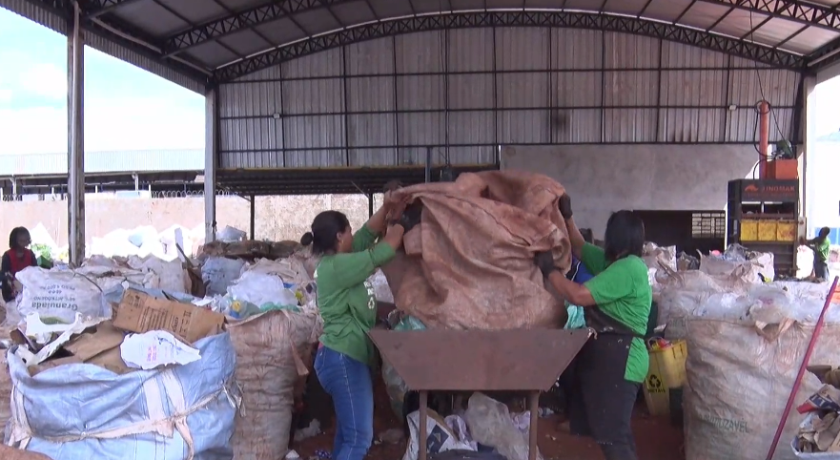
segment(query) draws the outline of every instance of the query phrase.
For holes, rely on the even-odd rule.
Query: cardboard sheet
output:
[[[135,290],[129,289],[125,293],[114,315],[113,326],[131,332],[142,333],[154,330],[161,330],[171,332],[189,344],[206,337],[217,334],[223,329],[225,321],[224,315],[183,303],[157,298]]]

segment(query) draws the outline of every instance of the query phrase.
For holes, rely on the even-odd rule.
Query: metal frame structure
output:
[[[633,18],[594,13],[528,11],[505,11],[501,12],[482,12],[419,16],[372,23],[310,38],[304,41],[293,43],[234,63],[215,71],[215,79],[220,82],[230,82],[249,74],[294,59],[322,51],[368,40],[402,34],[427,31],[485,27],[549,27],[597,30],[627,33],[677,42],[737,56],[776,67],[791,69],[801,69],[806,63],[805,57],[796,55],[737,39],[709,34],[704,32],[674,25]]]
[[[509,8],[489,9],[487,1],[408,2],[402,18],[376,13],[385,8],[371,0],[269,0],[246,3],[246,8],[235,10],[220,0],[208,0],[202,9],[165,4],[157,0],[38,0],[0,0],[0,4],[64,33],[70,30],[58,21],[47,21],[26,5],[31,5],[67,23],[73,18],[74,2],[79,8],[82,29],[134,52],[138,56],[123,56],[146,68],[156,63],[190,80],[191,84],[180,83],[194,90],[234,80],[254,71],[291,59],[327,49],[374,38],[421,31],[479,27],[521,26],[578,28],[622,32],[658,38],[739,56],[776,67],[812,72],[840,61],[840,9],[799,0],[692,0],[676,17],[664,20],[651,16],[651,0],[638,11],[629,11],[614,0],[604,1],[590,11],[567,10],[563,1],[558,9],[528,8],[529,1],[512,1]],[[790,42],[811,29],[824,31],[837,38],[818,49],[803,54],[787,50]],[[136,13],[150,14],[157,11],[167,14],[183,25],[168,33],[152,32],[153,26],[132,24],[130,18]],[[796,25],[796,31],[786,34],[771,44],[761,44],[754,35],[766,25],[770,28],[776,20]],[[738,12],[750,14],[750,27],[741,35],[729,35],[717,32],[717,28],[736,17]],[[213,43],[227,58],[214,63],[190,53]],[[689,21],[700,5],[706,5],[720,14],[711,24]],[[249,32],[250,41],[258,40],[247,55],[233,44],[243,32]],[[285,24],[297,31],[277,40],[265,32],[271,25],[282,28]],[[360,8],[368,9],[370,18],[347,20],[348,12]],[[332,29],[310,26],[310,17],[326,17]],[[153,62],[137,62],[140,57]]]
[[[327,50],[342,48],[343,109],[324,113],[344,120],[343,145],[315,147],[311,150],[345,150],[343,164],[315,166],[351,166],[350,150],[393,148],[399,166],[415,170],[398,161],[405,150],[417,149],[421,146],[404,139],[399,117],[413,113],[396,105],[393,111],[395,141],[390,145],[352,145],[348,124],[368,111],[349,109],[348,89],[356,76],[348,75],[346,51],[348,45],[412,33],[441,31],[448,38],[451,30],[485,28],[585,29],[650,37],[663,41],[685,44],[730,55],[727,76],[739,70],[732,59],[743,58],[752,62],[758,75],[767,68],[792,70],[801,79],[840,61],[840,0],[834,6],[823,6],[803,0],[694,0],[678,4],[648,0],[641,6],[617,0],[563,0],[545,10],[545,0],[301,0],[244,0],[234,7],[225,0],[208,0],[197,3],[164,2],[160,0],[0,0],[0,5],[69,36],[69,165],[71,262],[79,262],[84,253],[84,174],[83,103],[84,69],[81,49],[85,43],[207,96],[205,158],[205,196],[213,197],[218,182],[227,182],[249,196],[247,186],[260,185],[264,193],[292,190],[273,185],[256,172],[227,170],[219,155],[223,148],[220,90],[224,86],[236,85],[264,69]],[[461,111],[476,111],[449,106],[450,77],[459,73],[443,69],[443,133],[439,142],[426,143],[423,147],[438,145],[446,152],[468,147],[496,148],[502,140],[497,128],[492,142],[457,143],[456,133],[450,133],[450,121]],[[663,104],[661,93],[654,103],[609,105],[604,99],[590,110],[600,110],[602,136],[589,142],[615,142],[604,134],[609,111],[668,111],[682,106]],[[389,168],[355,169],[352,177],[342,178],[344,186],[367,192],[375,188]],[[501,115],[512,110],[540,110],[548,113],[569,108],[552,102],[536,109],[506,106],[495,91],[492,97],[495,128]],[[296,176],[305,182],[335,186],[329,169]],[[209,197],[205,210],[208,241],[213,238],[215,226],[215,202]],[[309,146],[289,145],[284,131],[282,144],[268,150],[283,151],[283,168],[288,153],[308,151]],[[630,72],[655,72],[657,84],[664,82],[661,60],[658,68],[621,69]],[[319,114],[285,111],[280,115],[284,123],[298,116],[314,117]],[[604,56],[598,70],[603,88],[609,71]],[[497,72],[494,55],[493,86],[498,89],[506,71]],[[776,107],[788,111],[802,110],[802,101]],[[705,107],[682,107],[700,110],[726,110],[721,104]],[[802,129],[794,125],[785,136],[797,138]],[[289,176],[281,180],[290,186],[303,184]],[[654,142],[668,142],[659,138],[660,126],[657,117]],[[555,93],[549,83],[545,100],[552,101]],[[399,79],[395,54],[392,78]],[[557,141],[550,133],[543,142],[550,143]],[[565,70],[548,68],[549,76]],[[387,114],[379,109],[370,115]]]

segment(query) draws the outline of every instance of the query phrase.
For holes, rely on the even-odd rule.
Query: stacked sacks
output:
[[[700,271],[714,276],[719,275],[726,275],[740,271],[745,271],[742,276],[749,281],[754,282],[772,281],[775,277],[774,258],[773,253],[762,253],[750,251],[736,243],[728,247],[725,253],[718,256],[700,254]]]
[[[242,409],[238,415],[233,440],[234,457],[240,460],[273,460],[285,458],[288,448],[296,390],[311,368],[313,347],[322,331],[322,321],[312,300],[301,299],[305,305],[269,311],[239,320],[228,318],[228,327],[237,356],[236,380],[242,391]],[[263,259],[245,268],[241,277],[230,286],[229,295],[235,294],[243,301],[265,306],[265,292],[281,292],[286,286],[301,287],[311,282],[303,256],[294,256],[287,259],[274,261]],[[255,280],[264,285],[260,292],[247,292],[246,285],[254,285]]]
[[[755,283],[747,280],[742,270],[732,274],[712,276],[697,270],[676,272],[664,267],[656,275],[656,289],[653,294],[658,306],[658,324],[667,326],[665,330],[665,337],[670,340],[684,339],[686,326],[685,321],[686,317],[691,316],[700,306],[705,304],[712,295],[724,293],[736,294],[742,293]]]
[[[803,283],[781,283],[765,284],[746,281],[746,276],[710,276],[697,270],[670,277],[659,295],[665,317],[667,338],[686,338],[689,352],[686,367],[687,382],[684,388],[686,460],[750,460],[766,454],[814,328],[814,323],[822,307],[828,287]],[[840,344],[840,313],[833,313],[828,317],[811,362],[830,362]],[[793,438],[802,417],[793,411],[784,430],[783,443]],[[797,399],[801,400],[818,389],[819,383],[813,376],[806,376]],[[778,449],[774,459],[794,459],[789,449]]]

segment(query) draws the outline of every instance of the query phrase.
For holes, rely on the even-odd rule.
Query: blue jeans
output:
[[[314,365],[317,377],[323,388],[332,398],[336,415],[336,430],[332,456],[332,460],[363,460],[373,440],[373,388],[370,368],[365,364],[324,346],[318,349]]]

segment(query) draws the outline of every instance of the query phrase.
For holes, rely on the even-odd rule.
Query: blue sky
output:
[[[90,48],[85,49],[85,142],[87,151],[183,148],[204,148],[204,98],[162,78]],[[0,7],[0,154],[61,152],[67,150],[66,38],[46,28]]]
[[[90,48],[86,48],[85,59],[85,142],[87,151],[187,148],[204,148],[204,97],[164,79]],[[67,151],[66,38],[0,7],[0,154],[45,153]],[[817,137],[837,131],[840,126],[836,108],[840,103],[840,77],[817,88],[817,113],[815,131]]]

